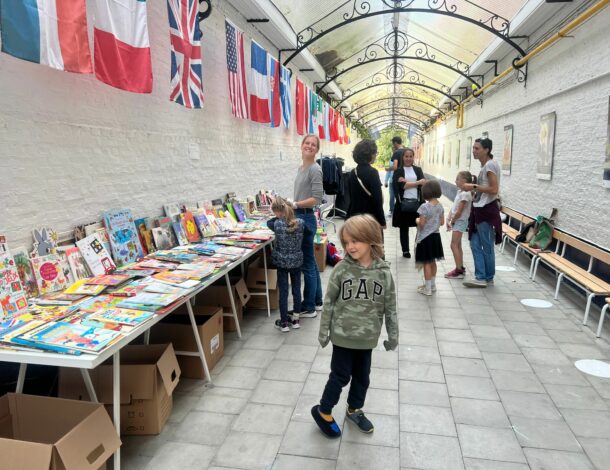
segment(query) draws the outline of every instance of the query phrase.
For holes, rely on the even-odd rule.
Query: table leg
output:
[[[144,344],[147,345],[149,344],[150,340],[150,329],[149,329],[145,331],[144,336]]]
[[[199,334],[192,307],[190,302],[186,302],[187,309],[193,330],[194,335],[199,355],[207,380],[211,383],[212,381],[211,375],[208,366]]]
[[[229,277],[228,273],[225,273],[225,278],[228,291],[230,299],[233,317],[235,321],[238,335],[239,339],[242,337],[241,330],[238,317],[234,298],[232,288]]]
[[[113,417],[116,431],[120,437],[120,351],[117,351],[113,356]],[[114,470],[120,470],[120,446],[114,454]]]
[[[270,317],[270,309],[269,288],[268,280],[267,263],[266,250],[264,246],[263,249],[263,260],[264,264],[265,282],[265,294],[266,298],[267,306],[268,317]]]
[[[87,369],[80,369],[87,390],[89,395],[90,400],[97,403],[98,401],[95,390],[92,383],[89,373]]]
[[[16,393],[23,393],[24,384],[27,368],[27,364],[25,363],[21,363],[19,369],[16,387]]]

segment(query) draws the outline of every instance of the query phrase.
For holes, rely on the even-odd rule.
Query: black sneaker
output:
[[[279,329],[282,332],[289,332],[290,330],[290,323],[288,322],[283,322],[280,320],[276,320],[275,323],[275,327]]]
[[[411,258],[411,256],[410,252],[403,252],[403,257],[406,258]]]
[[[305,311],[300,313],[299,317],[302,318],[315,318],[317,315],[318,313],[315,309],[311,311]]]
[[[325,420],[320,414],[319,405],[315,405],[311,410],[312,416],[322,432],[327,436],[331,438],[337,438],[341,436],[341,431],[338,425],[334,419],[330,422]]]
[[[350,412],[349,407],[346,412],[346,417],[351,421],[356,424],[361,432],[366,433],[371,433],[374,431],[374,427],[370,420],[365,416],[363,410],[359,409]]]

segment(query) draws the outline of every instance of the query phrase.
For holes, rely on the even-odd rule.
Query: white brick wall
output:
[[[559,213],[557,221],[560,228],[605,247],[610,248],[610,190],[604,189],[602,180],[607,134],[610,87],[610,7],[606,9],[570,34],[574,37],[563,39],[530,61],[526,88],[515,81],[491,90],[485,97],[483,106],[471,105],[466,109],[464,129],[456,129],[453,117],[426,137],[426,146],[452,143],[452,167],[425,164],[425,171],[453,182],[458,171],[465,168],[466,137],[478,138],[486,130],[494,143],[494,155],[501,160],[503,143],[503,128],[507,125],[514,125],[512,168],[511,175],[501,177],[501,195],[506,205],[532,215],[549,214],[552,207],[558,207]],[[536,180],[536,159],[540,115],[556,112],[555,152],[552,181]],[[456,148],[458,139],[461,143],[460,169],[456,165]],[[481,167],[474,159],[470,169],[475,175]]]
[[[189,110],[169,101],[170,52],[166,1],[147,2],[153,65],[154,86],[152,95],[138,95],[114,89],[89,76],[65,73],[0,54],[0,232],[8,235],[10,246],[31,245],[31,229],[44,224],[61,231],[70,230],[77,224],[99,219],[103,210],[115,207],[130,207],[135,216],[160,215],[162,204],[170,202],[192,202],[219,196],[231,190],[242,196],[254,193],[261,188],[274,188],[291,197],[293,179],[300,161],[300,140],[293,117],[290,129],[272,129],[267,126],[233,118],[230,111],[226,69],[224,19],[225,14],[246,33],[246,64],[249,64],[249,39],[254,38],[275,55],[278,51],[235,11],[228,11],[223,2],[213,1],[214,14],[202,23],[205,104],[203,110]],[[351,159],[351,146],[323,143],[322,151]],[[200,158],[194,159],[189,156],[189,148],[199,148]]]

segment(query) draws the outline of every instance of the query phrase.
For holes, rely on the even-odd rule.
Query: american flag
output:
[[[198,0],[168,0],[168,13],[170,29],[171,55],[171,87],[170,100],[190,108],[201,108],[204,100],[202,86],[201,33],[198,20]]]
[[[249,118],[248,107],[248,96],[246,80],[244,60],[243,33],[236,27],[228,21],[225,21],[226,33],[226,49],[229,89],[230,98],[232,109],[232,113],[235,117],[242,118]]]

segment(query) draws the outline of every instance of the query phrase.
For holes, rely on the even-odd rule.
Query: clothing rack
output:
[[[341,184],[337,192],[333,194],[327,194],[325,190],[324,193],[322,203],[319,207],[320,213],[320,221],[323,226],[332,225],[336,234],[336,223],[330,219],[338,217],[341,218],[346,218],[346,212],[336,207],[337,194],[343,193],[343,177],[341,180]],[[322,160],[326,158],[336,161],[340,171],[344,164],[344,159],[336,157],[334,153],[330,155],[320,155],[319,163],[323,171],[323,180],[324,178],[324,165],[322,165]]]

